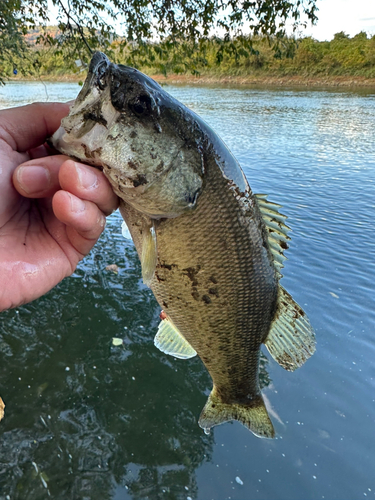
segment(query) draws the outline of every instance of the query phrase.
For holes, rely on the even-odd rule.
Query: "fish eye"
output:
[[[129,107],[136,115],[141,116],[145,116],[151,113],[151,97],[145,94],[143,95],[138,96],[131,102],[129,102]]]

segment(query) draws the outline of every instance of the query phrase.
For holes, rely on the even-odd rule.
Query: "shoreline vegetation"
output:
[[[341,31],[330,41],[320,42],[308,36],[297,40],[284,39],[283,44],[287,49],[282,57],[276,57],[266,37],[250,37],[243,39],[222,40],[217,38],[206,40],[193,47],[187,43],[173,44],[166,42],[158,44],[145,44],[141,51],[117,40],[104,50],[113,62],[133,66],[152,77],[161,84],[220,85],[259,86],[348,87],[375,87],[375,36],[369,37],[363,31],[351,38]],[[7,75],[10,81],[32,80],[37,81],[68,81],[81,83],[85,79],[87,67],[77,55],[71,54],[70,57],[53,47],[47,47],[30,44],[30,58],[14,62],[13,68],[0,68],[2,75]],[[18,75],[13,77],[14,68],[17,68]]]
[[[317,88],[332,87],[352,87],[375,88],[375,78],[358,77],[348,76],[328,76],[324,77],[295,75],[291,76],[261,75],[236,76],[224,75],[199,75],[199,76],[188,74],[183,75],[169,74],[166,76],[159,74],[153,74],[147,71],[142,71],[161,85],[185,85],[208,86],[213,85],[253,87],[263,86],[278,87],[313,87]],[[9,78],[9,82],[33,81],[45,83],[54,82],[75,82],[80,84],[85,80],[86,72],[79,75],[54,75],[35,77],[23,77]]]

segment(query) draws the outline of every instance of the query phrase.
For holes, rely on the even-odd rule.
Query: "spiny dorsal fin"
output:
[[[268,238],[269,247],[273,256],[274,264],[279,276],[282,277],[280,271],[283,266],[283,263],[286,258],[282,252],[288,248],[287,242],[291,238],[286,234],[291,229],[284,223],[287,217],[284,215],[279,213],[278,210],[282,206],[277,204],[267,201],[267,195],[263,194],[255,194],[262,217],[266,227]]]
[[[285,369],[289,371],[293,371],[302,365],[315,351],[315,334],[307,316],[300,306],[294,301],[289,293],[284,288],[279,285],[277,308],[265,345],[274,359]]]
[[[145,285],[149,286],[153,278],[156,266],[157,260],[157,247],[156,234],[155,229],[153,224],[151,227],[147,227],[143,228],[143,236],[141,260],[142,275],[143,281]]]
[[[185,339],[167,315],[162,311],[160,315],[162,320],[158,327],[158,331],[155,337],[154,342],[155,346],[161,351],[180,359],[188,359],[194,357],[197,353]]]

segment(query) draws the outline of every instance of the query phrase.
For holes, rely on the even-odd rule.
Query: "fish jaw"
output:
[[[87,77],[80,93],[71,108],[68,116],[62,119],[61,126],[52,137],[51,141],[54,147],[61,152],[73,156],[78,159],[94,166],[102,166],[101,158],[95,157],[95,150],[101,147],[107,139],[107,130],[116,119],[117,117],[115,110],[108,103],[108,91],[103,94],[101,87],[100,80],[108,69],[110,62],[104,54],[99,53],[95,53],[91,61]]]

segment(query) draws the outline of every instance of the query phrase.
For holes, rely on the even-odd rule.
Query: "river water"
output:
[[[201,115],[220,134],[241,163],[254,192],[268,193],[270,200],[281,204],[293,231],[282,283],[308,314],[317,334],[317,352],[302,368],[293,373],[285,372],[268,356],[262,360],[262,389],[271,405],[278,438],[266,441],[255,437],[237,422],[216,427],[207,437],[196,423],[212,384],[199,358],[181,362],[161,353],[153,345],[160,309],[149,289],[142,284],[138,259],[132,243],[122,238],[120,215],[113,213],[98,244],[73,275],[37,302],[0,314],[0,393],[6,404],[5,418],[0,425],[0,499],[23,500],[60,499],[85,500],[171,499],[186,500],[267,500],[352,499],[375,498],[375,263],[375,91],[338,90],[205,88],[169,86],[165,89]],[[11,83],[0,89],[0,108],[41,100],[67,100],[75,97],[80,88],[75,84]],[[124,346],[113,347],[112,337],[124,338]],[[104,269],[114,263],[120,267],[117,275]]]

